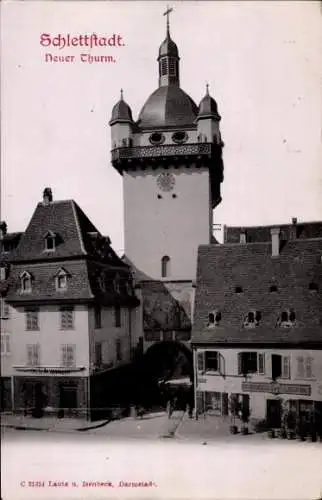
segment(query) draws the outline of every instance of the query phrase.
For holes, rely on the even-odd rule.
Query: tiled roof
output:
[[[16,303],[43,300],[84,300],[99,299],[100,303],[108,305],[117,301],[120,303],[127,303],[134,306],[139,303],[132,290],[125,285],[128,281],[128,270],[125,269],[122,274],[118,269],[101,264],[91,262],[84,259],[78,260],[70,260],[55,262],[20,264],[14,265],[9,281],[9,285],[8,300]],[[32,288],[31,292],[25,293],[21,293],[21,286],[20,275],[26,271],[32,276]],[[56,275],[61,268],[68,274],[67,290],[56,290]],[[116,291],[115,282],[116,273],[119,277],[119,286]]]
[[[161,330],[165,331],[182,330],[191,330],[191,321],[183,307],[171,294],[164,284],[159,281],[150,281],[148,282],[142,282],[143,312],[144,330]]]
[[[125,254],[121,259],[131,267],[133,276],[136,283],[139,284],[142,292],[143,306],[143,322],[145,331],[160,330],[166,331],[181,330],[191,330],[191,320],[183,307],[171,294],[162,281],[154,280],[136,267]]]
[[[322,238],[322,222],[318,221],[313,222],[306,222],[302,223],[298,222],[295,224],[286,224],[265,226],[233,227],[226,227],[226,243],[240,243],[240,232],[246,232],[247,236],[247,243],[264,242],[269,242],[271,239],[271,235],[270,230],[274,227],[279,227],[281,231],[281,239],[286,240],[293,239],[292,234],[296,235],[296,239]]]
[[[315,239],[301,239],[285,242],[278,257],[271,257],[271,243],[230,244],[220,245],[204,245],[199,248],[198,259],[197,285],[195,303],[195,321],[193,329],[192,341],[196,343],[211,342],[241,343],[254,342],[311,341],[322,342],[322,238]],[[288,328],[277,326],[278,319],[282,311],[293,309],[297,317],[295,326]],[[250,330],[243,326],[243,320],[249,311],[259,311],[262,315],[258,326]],[[221,311],[220,327],[207,328],[208,314],[213,311]],[[309,290],[309,282],[315,283],[319,287],[318,291]],[[277,287],[277,292],[271,292],[270,288],[275,283]],[[236,287],[242,287],[242,293],[236,293]]]
[[[57,298],[66,300],[75,299],[92,299],[94,296],[91,289],[87,268],[87,264],[85,260],[75,260],[71,261],[65,261],[57,263],[53,262],[17,265],[13,266],[9,282],[8,300],[18,302],[41,300],[45,300]],[[66,291],[56,290],[56,274],[62,266],[68,274],[68,285]],[[31,274],[32,280],[32,291],[28,293],[21,293],[21,286],[20,275],[26,271]]]
[[[86,255],[90,255],[97,254],[97,248],[93,244],[93,240],[99,232],[76,203],[72,200],[67,200],[63,201],[58,201],[47,204],[40,202],[37,206],[35,211],[25,232],[21,238],[19,245],[13,255],[12,260],[16,262],[20,261],[37,260],[54,260],[58,258],[65,258]],[[56,233],[57,239],[55,251],[45,251],[45,237],[48,232]],[[100,236],[101,243],[103,244],[103,240]]]
[[[119,258],[111,247],[109,238],[102,236],[77,204],[72,200],[44,203],[38,203],[30,222],[17,247],[9,258],[11,270],[9,278],[5,283],[9,302],[25,302],[47,300],[87,300],[96,299],[103,304],[108,304],[117,302],[135,306],[140,302],[135,296],[131,284],[130,267]],[[64,291],[56,289],[56,274],[62,268],[68,273],[68,287]],[[20,277],[23,272],[29,272],[32,278],[32,291],[27,293],[21,293],[21,281]],[[55,250],[46,250],[45,239],[49,235],[56,238]]]
[[[13,251],[18,244],[23,233],[19,232],[13,233],[8,233],[4,235],[0,242],[0,267],[4,266],[6,269],[6,279],[1,281],[0,282],[0,294],[4,296],[7,292],[9,287],[10,267],[10,262],[12,255]]]

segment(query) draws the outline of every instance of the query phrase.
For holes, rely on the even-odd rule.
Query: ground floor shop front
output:
[[[322,400],[315,400],[301,397],[297,398],[281,394],[259,394],[255,393],[251,394],[208,391],[197,391],[196,396],[196,402],[197,414],[211,414],[225,417],[244,418],[246,422],[251,422],[254,424],[261,422],[265,423],[268,428],[275,428],[277,429],[282,427],[295,428],[299,426],[308,429],[313,425],[317,432],[322,435]]]
[[[22,412],[25,414],[40,417],[46,414],[53,414],[62,417],[86,417],[88,413],[88,392],[87,388],[88,382],[88,377],[44,376],[14,376],[12,381],[13,395],[13,412],[18,413]]]

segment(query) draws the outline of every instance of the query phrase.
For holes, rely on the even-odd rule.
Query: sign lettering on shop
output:
[[[267,392],[275,394],[290,394],[307,396],[311,396],[311,386],[302,384],[284,384],[265,382],[242,382],[242,390],[246,392]]]

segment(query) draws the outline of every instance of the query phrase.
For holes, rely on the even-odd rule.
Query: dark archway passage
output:
[[[167,399],[173,397],[174,393],[179,394],[181,399],[188,398],[193,390],[192,386],[188,388],[171,386],[166,384],[170,379],[180,379],[184,378],[189,379],[193,384],[193,356],[191,350],[185,345],[176,341],[164,341],[153,344],[142,357],[137,366],[137,398],[140,403],[146,407],[159,406],[165,406]]]

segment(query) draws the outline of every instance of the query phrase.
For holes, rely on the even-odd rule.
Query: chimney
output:
[[[291,241],[292,240],[297,239],[297,218],[292,218],[292,225],[290,227],[289,237]]]
[[[47,187],[46,187],[43,192],[43,204],[46,205],[47,205],[53,201],[52,191],[51,188]]]
[[[272,257],[276,257],[279,256],[280,248],[280,228],[278,227],[274,227],[276,228],[271,228],[271,233],[272,253]]]
[[[0,224],[0,240],[4,239],[3,238],[7,233],[7,225],[5,221],[1,221]]]
[[[242,229],[240,233],[240,244],[245,244],[247,243],[247,239],[246,230]]]

